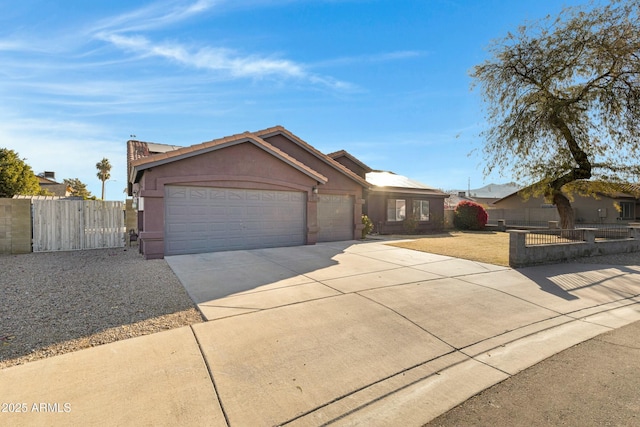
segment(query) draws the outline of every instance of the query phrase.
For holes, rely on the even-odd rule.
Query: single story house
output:
[[[280,126],[254,132],[247,132],[186,147],[167,146],[133,140],[127,141],[129,192],[138,211],[138,233],[141,251],[147,259],[179,254],[298,245],[359,238],[363,227],[361,219],[365,191],[371,186],[365,179]]]
[[[68,197],[71,193],[70,188],[66,184],[57,182],[55,179],[55,172],[49,171],[45,171],[37,176],[40,188],[46,191],[54,196],[63,197]]]
[[[442,229],[444,218],[444,200],[450,196],[439,190],[409,178],[391,172],[374,170],[369,167],[344,150],[329,154],[330,157],[344,165],[365,179],[369,185],[365,192],[365,206],[363,211],[370,218],[374,225],[374,232],[382,234],[411,233],[418,233]]]
[[[575,214],[576,224],[596,225],[601,224],[624,224],[640,220],[640,186],[633,184],[629,184],[622,187],[620,191],[603,190],[596,187],[590,189],[595,192],[595,196],[586,196],[584,190],[566,194],[570,199]],[[522,189],[509,195],[493,203],[493,208],[488,210],[490,220],[505,219],[507,224],[528,225],[543,225],[548,221],[560,220],[555,206],[541,196],[525,198]],[[577,182],[578,190],[580,186],[597,186],[597,183],[590,181]]]

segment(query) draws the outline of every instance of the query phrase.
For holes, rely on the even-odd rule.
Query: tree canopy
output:
[[[71,188],[71,196],[78,197],[82,197],[85,199],[90,199],[93,197],[90,191],[88,191],[86,184],[85,184],[77,178],[72,178],[68,179],[64,179],[63,181],[66,186]]]
[[[29,165],[25,161],[19,157],[18,153],[12,150],[4,148],[0,148],[0,197],[5,197],[10,198],[16,195],[38,195],[41,190],[39,185],[39,181]]]
[[[486,140],[484,147],[485,173],[510,170],[518,181],[534,183],[533,189],[539,194],[544,193],[558,208],[563,228],[573,228],[574,220],[569,200],[561,191],[564,186],[579,180],[593,179],[611,186],[637,179],[640,171],[640,0],[614,0],[606,5],[591,3],[586,6],[565,8],[555,19],[551,17],[519,27],[517,31],[493,42],[489,48],[490,58],[472,70],[473,85],[480,88],[487,105],[488,129],[482,134]]]

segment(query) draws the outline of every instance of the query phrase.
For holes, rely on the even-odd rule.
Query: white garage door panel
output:
[[[306,231],[306,199],[304,193],[298,192],[191,187],[185,186],[167,186],[165,192],[165,254],[170,255],[190,253],[283,246],[301,245],[305,243]]]
[[[320,229],[318,235],[318,242],[348,240],[352,240],[354,235],[353,210],[353,199],[351,196],[331,195],[322,194],[318,196],[318,224]]]

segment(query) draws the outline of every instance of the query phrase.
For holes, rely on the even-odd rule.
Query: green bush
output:
[[[405,232],[409,234],[415,234],[416,231],[418,227],[418,220],[416,216],[414,215],[408,215],[403,221],[403,227]]]
[[[362,225],[363,223],[364,227],[362,230],[362,239],[365,239],[368,234],[372,231],[374,226],[372,221],[371,220],[368,216],[363,214],[362,217]]]
[[[486,210],[480,205],[474,202],[468,201],[461,201],[456,207],[454,213],[454,226],[461,230],[482,230],[485,226],[488,220],[488,216]]]

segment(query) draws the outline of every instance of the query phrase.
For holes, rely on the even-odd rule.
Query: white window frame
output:
[[[387,199],[387,221],[392,222],[399,222],[403,221],[406,217],[406,199]]]
[[[422,222],[426,222],[430,220],[430,204],[429,200],[413,200],[413,213],[416,219]],[[425,212],[424,208],[426,203],[426,215],[423,215]]]

